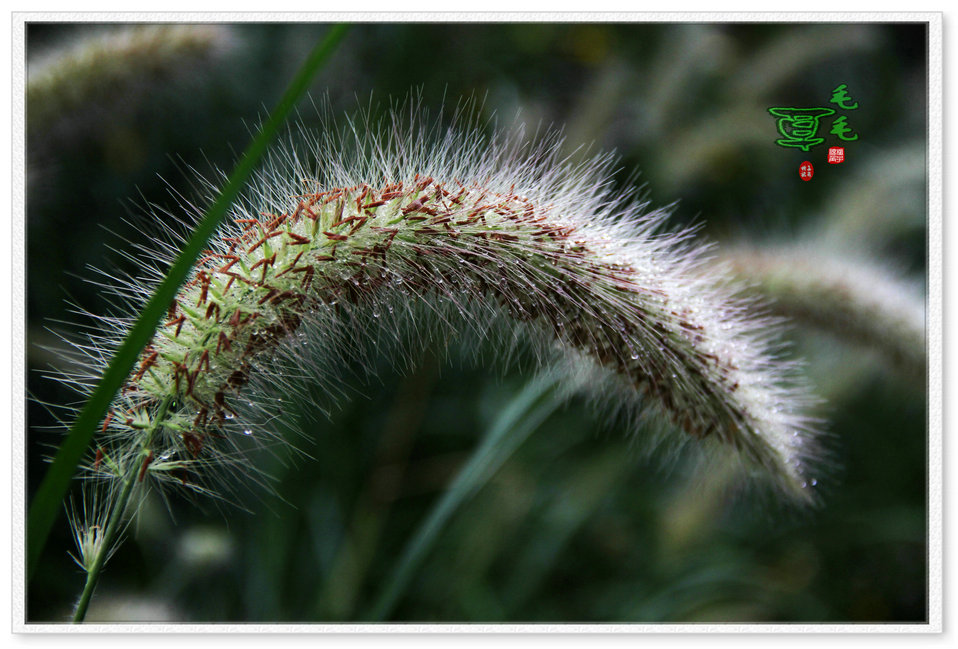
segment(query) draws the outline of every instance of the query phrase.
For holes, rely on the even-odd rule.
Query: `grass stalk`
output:
[[[142,451],[130,465],[126,473],[120,494],[113,506],[106,528],[93,561],[87,571],[87,578],[74,614],[73,623],[81,623],[85,618],[89,603],[104,565],[113,545],[113,541],[121,527],[134,487],[138,480],[142,463],[139,458],[144,456],[158,430],[161,426],[163,418],[173,400],[171,396],[162,402],[159,409],[160,416],[154,420],[155,424],[144,437]]]

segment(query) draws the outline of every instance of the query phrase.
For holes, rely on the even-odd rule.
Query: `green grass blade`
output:
[[[458,474],[448,489],[409,542],[367,619],[381,621],[387,619],[418,568],[447,522],[460,505],[476,492],[486,482],[533,431],[565,401],[556,392],[558,377],[554,374],[547,374],[529,383],[503,410],[467,463]]]
[[[140,353],[152,337],[159,322],[198,257],[229,207],[241,190],[271,141],[296,104],[307,90],[312,80],[344,36],[349,26],[339,24],[332,27],[321,42],[313,49],[264,125],[247,149],[216,201],[205,214],[187,243],[120,346],[93,393],[82,409],[57,453],[31,503],[27,516],[28,580],[34,573],[50,530],[58,514],[76,469],[109,405],[132,369]]]

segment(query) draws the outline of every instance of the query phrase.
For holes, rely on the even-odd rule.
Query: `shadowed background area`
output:
[[[621,185],[637,170],[644,198],[656,207],[674,204],[673,226],[697,224],[718,252],[801,248],[816,269],[832,258],[879,271],[847,289],[845,300],[821,299],[791,310],[790,353],[806,358],[832,451],[818,510],[794,511],[754,492],[740,493],[720,465],[703,471],[684,454],[648,455],[603,414],[575,398],[530,427],[528,438],[462,497],[397,595],[387,620],[436,622],[919,622],[927,619],[926,394],[920,341],[904,365],[900,341],[866,335],[846,322],[873,316],[826,310],[831,302],[851,304],[890,274],[903,293],[874,291],[881,306],[923,311],[926,264],[927,30],[925,24],[356,24],[311,88],[338,113],[419,94],[433,115],[467,97],[481,100],[481,118],[563,128],[572,156],[613,149],[621,158]],[[400,372],[385,359],[325,416],[314,404],[330,404],[325,393],[282,402],[273,425],[303,452],[264,454],[255,461],[276,476],[275,493],[259,491],[242,505],[147,499],[138,523],[105,569],[88,621],[356,621],[368,618],[392,582],[400,555],[505,408],[516,405],[530,374],[484,367],[450,341],[449,358],[429,350]],[[77,332],[69,301],[93,313],[115,312],[90,268],[131,270],[123,251],[146,241],[147,205],[183,214],[182,201],[199,201],[194,175],[231,168],[258,123],[327,26],[303,24],[183,26],[133,38],[120,49],[82,43],[129,29],[123,25],[34,23],[28,26],[27,217],[28,498],[43,476],[45,458],[63,437],[47,404],[73,404],[78,397],[41,375],[56,359],[57,335]],[[28,622],[66,620],[83,581],[64,516],[56,525],[28,594]],[[825,107],[841,83],[860,107],[843,113],[859,139],[845,143],[845,163],[826,164],[826,148],[843,144],[823,120],[823,143],[808,152],[782,146],[770,107]],[[733,263],[762,288],[751,257],[743,253]],[[805,159],[814,164],[814,179],[803,183],[797,171]],[[312,106],[302,106],[302,122],[318,123]],[[795,306],[783,291],[774,304]]]

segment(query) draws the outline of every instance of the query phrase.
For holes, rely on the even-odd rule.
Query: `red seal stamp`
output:
[[[844,160],[844,147],[829,147],[828,151],[828,155],[827,162],[830,164],[841,164]]]

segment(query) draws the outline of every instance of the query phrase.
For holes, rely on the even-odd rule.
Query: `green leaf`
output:
[[[559,376],[550,372],[529,383],[504,409],[485,436],[482,442],[404,549],[402,556],[387,581],[368,618],[375,621],[385,620],[391,613],[402,594],[447,522],[460,505],[479,490],[485,483],[511,455],[565,400],[556,390]]]
[[[141,351],[152,338],[157,326],[198,257],[229,207],[238,195],[279,129],[348,30],[348,25],[337,24],[330,28],[325,37],[312,51],[286,90],[280,101],[235,168],[218,198],[205,214],[164,279],[146,305],[114,356],[96,388],[78,415],[46,474],[31,503],[27,516],[28,581],[34,574],[50,530],[56,518],[76,470],[112,400],[130,373]]]

